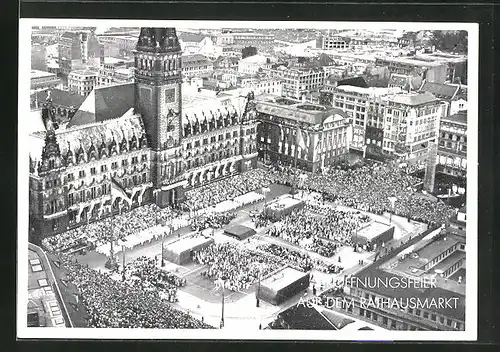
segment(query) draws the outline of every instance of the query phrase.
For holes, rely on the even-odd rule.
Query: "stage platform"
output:
[[[287,194],[280,197],[276,200],[269,204],[267,206],[265,210],[266,215],[274,221],[280,221],[283,217],[288,215],[297,209],[300,209],[304,207],[304,203],[302,200],[294,198],[291,195]]]
[[[254,235],[255,235],[256,231],[246,226],[240,225],[233,225],[228,227],[224,230],[224,234],[231,237],[235,238],[241,241],[246,239]]]
[[[392,224],[390,225],[375,221],[374,221],[369,224],[363,228],[357,231],[356,235],[352,236],[353,242],[362,245],[369,243],[378,247],[384,243],[389,241],[393,239],[395,227]]]
[[[261,299],[274,305],[279,305],[304,290],[308,288],[310,280],[310,274],[290,267],[286,267],[281,270],[274,273],[261,281],[260,288],[257,292],[257,296]]]
[[[179,265],[183,265],[189,263],[191,259],[191,252],[200,250],[207,247],[214,242],[213,238],[198,233],[194,233],[194,234],[180,239],[165,245],[163,253],[164,259],[175,264]]]

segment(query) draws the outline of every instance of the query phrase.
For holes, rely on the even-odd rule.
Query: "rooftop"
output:
[[[274,291],[277,291],[288,286],[289,285],[305,276],[310,274],[291,268],[292,267],[287,267],[277,272],[272,275],[261,281],[261,285],[266,287]]]
[[[50,98],[52,99],[52,103],[57,106],[69,107],[73,106],[76,109],[78,109],[84,101],[85,97],[75,93],[63,90],[57,89],[51,89],[50,92]],[[32,102],[38,101],[39,104],[45,102],[48,96],[48,91],[42,91],[40,92],[36,92],[31,95]]]
[[[100,122],[122,116],[134,106],[134,83],[125,83],[127,84],[122,84],[104,87],[97,87],[88,95],[83,103],[68,124],[68,127],[79,125],[84,125],[89,123]]]
[[[379,60],[387,61],[390,62],[401,63],[409,65],[425,67],[434,67],[442,65],[442,63],[440,63],[432,61],[427,61],[416,59],[415,57],[411,58],[403,57],[389,57],[385,56],[383,57],[378,57]]]
[[[418,256],[426,263],[431,261],[438,256],[443,253],[448,249],[452,247],[458,243],[463,243],[463,239],[457,236],[451,235],[447,235],[443,237],[433,241],[426,246],[422,248],[418,252]]]
[[[381,96],[390,94],[392,93],[393,94],[400,91],[401,90],[396,90],[393,88],[371,87],[362,87],[346,85],[336,86],[336,90],[340,90],[340,91],[356,93],[369,95],[373,97]]]
[[[71,75],[90,76],[94,76],[98,75],[98,73],[94,71],[90,70],[74,70],[76,71],[71,71],[70,74]]]
[[[202,235],[194,235],[189,237],[185,237],[172,243],[166,244],[166,248],[176,253],[181,253],[187,250],[189,250],[203,244],[214,241],[212,238],[206,237]]]
[[[430,82],[425,81],[420,89],[420,91],[424,92],[428,92],[434,94],[437,98],[448,99],[452,99],[457,93],[460,87],[446,84]]]
[[[240,62],[247,63],[263,64],[267,62],[269,58],[265,56],[261,55],[253,55],[240,60]]]
[[[456,263],[462,259],[466,257],[466,253],[462,251],[456,251],[454,252],[439,263],[433,268],[429,271],[433,273],[437,270],[446,271]]]
[[[460,112],[446,117],[442,117],[441,121],[447,121],[460,124],[467,125],[467,111]]]
[[[31,76],[30,74],[31,79],[41,78],[46,77],[55,77],[57,76],[53,73],[48,72],[34,69],[31,70]]]
[[[190,42],[194,42],[198,43],[202,41],[207,36],[200,34],[191,33],[185,32],[180,32],[178,35],[179,40],[185,43]]]
[[[256,107],[258,112],[269,115],[278,116],[283,118],[295,120],[299,122],[305,122],[309,124],[316,125],[321,124],[329,117],[336,114],[343,116],[345,116],[345,114],[342,110],[334,108],[326,108],[322,106],[306,103],[296,102],[290,99],[285,99],[269,95],[262,95],[256,97],[257,102]],[[308,107],[312,107],[314,109],[306,108]]]
[[[397,290],[385,285],[378,285],[373,289],[361,287],[365,290],[373,292],[389,298],[402,298],[404,299],[414,297],[422,299],[429,298],[458,298],[458,307],[453,309],[430,306],[435,312],[464,321],[465,317],[465,285],[449,279],[439,277],[435,274],[426,274],[419,270],[420,275],[416,275],[412,273],[411,268],[415,266],[419,266],[419,262],[411,263],[415,258],[408,254],[402,261],[399,257],[402,253],[411,251],[413,247],[418,246],[419,242],[412,244],[410,242],[399,251],[395,251],[389,258],[380,262],[375,262],[356,274],[356,278],[373,280],[375,278],[382,280],[389,280],[395,276],[404,277],[433,277],[436,281],[436,287],[424,288],[420,288],[413,286]],[[427,248],[437,241],[440,247],[438,236],[438,241],[432,240],[424,245],[422,258],[432,256],[432,250]],[[424,242],[428,235],[432,237],[433,231],[424,236]],[[452,237],[459,238],[459,236],[449,235],[447,241]],[[437,250],[439,253],[443,248]],[[422,239],[417,241],[423,241]]]
[[[387,97],[388,100],[393,102],[402,104],[406,105],[415,106],[426,104],[427,103],[436,102],[439,100],[431,93],[426,92],[420,93],[408,93],[391,95]]]
[[[362,236],[367,239],[369,240],[374,238],[386,231],[392,227],[394,227],[394,225],[389,225],[375,221],[373,222],[372,222],[367,226],[359,230],[357,233],[358,236]]]

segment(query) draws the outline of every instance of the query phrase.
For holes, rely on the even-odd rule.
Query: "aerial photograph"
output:
[[[19,286],[24,292],[25,328],[219,329],[256,335],[282,330],[335,331],[350,333],[404,331],[464,332],[466,328],[466,283],[477,278],[466,271],[467,203],[468,30],[405,29],[405,25],[384,29],[369,27],[260,28],[206,27],[114,27],[111,21],[86,26],[30,26],[31,70],[23,75],[29,81],[29,106],[23,106],[26,158],[18,161],[29,167],[29,199],[25,199],[28,234],[17,234],[28,249],[19,256],[27,283]]]

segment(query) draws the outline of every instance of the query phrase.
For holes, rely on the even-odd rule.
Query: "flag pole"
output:
[[[292,195],[296,194],[295,193],[296,187],[297,168],[298,152],[298,142],[299,130],[299,126],[300,125],[296,124],[296,131],[295,142],[294,161],[294,175],[292,183]]]

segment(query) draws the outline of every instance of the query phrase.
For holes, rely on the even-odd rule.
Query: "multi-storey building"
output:
[[[337,298],[337,302],[344,303],[335,305],[342,312],[392,330],[465,331],[465,282],[461,273],[465,265],[465,237],[463,233],[457,234],[445,232],[429,240],[421,242],[395,255],[390,255],[364,269],[350,279],[346,279],[343,291]]]
[[[295,99],[302,99],[302,96],[312,91],[319,91],[324,85],[326,77],[325,71],[322,67],[316,68],[288,68],[281,66],[280,68],[274,69],[267,69],[263,71],[271,77],[279,78],[283,83],[283,88],[282,92],[283,96]]]
[[[103,64],[100,66],[98,74],[98,86],[103,86],[113,84],[128,83],[133,82],[134,76],[133,68],[134,62],[129,62],[126,60],[119,59],[110,57],[111,58],[105,58]]]
[[[259,158],[266,163],[270,162],[285,165],[294,165],[296,159],[298,168],[314,172],[334,164],[348,154],[350,135],[350,126],[347,121],[347,117],[345,113],[338,109],[305,103],[285,98],[262,95],[258,97],[257,106],[258,118],[260,122],[257,133]],[[297,130],[302,134],[306,148],[302,149],[297,142]]]
[[[414,160],[427,155],[429,142],[437,142],[439,126],[439,121],[443,114],[447,106],[443,103],[431,93],[405,93],[401,94],[389,95],[382,98],[383,103],[384,129],[382,150],[384,154],[406,160]]]
[[[326,36],[320,36],[317,38],[316,45],[317,48],[325,50],[343,50],[348,49],[350,45],[350,41],[349,38],[345,38],[337,36],[333,36],[330,35]]]
[[[238,72],[248,74],[255,74],[263,69],[267,69],[271,68],[271,62],[270,58],[265,56],[259,55],[254,55],[240,60],[238,64]]]
[[[80,65],[85,64],[86,60],[87,43],[89,32],[76,32],[68,31],[63,33],[59,39],[59,46],[58,50],[59,54],[59,62],[61,73],[65,75],[69,74],[74,68],[74,64],[79,63]]]
[[[390,72],[399,74],[408,75],[410,76],[416,74],[420,75],[422,79],[426,79],[428,82],[443,83],[445,82],[447,75],[447,65],[439,62],[424,60],[415,58],[395,57],[377,57],[374,63],[378,66],[383,66],[388,67]]]
[[[386,95],[401,92],[400,88],[388,88],[360,87],[342,84],[333,88],[333,106],[343,110],[347,115],[352,126],[352,139],[350,142],[350,148],[361,151],[366,147],[370,149],[382,148],[382,139],[384,123],[384,117],[380,113],[379,105],[381,102],[381,97]]]
[[[30,92],[39,91],[43,91],[49,89],[62,89],[62,81],[58,78],[56,74],[48,72],[37,70],[32,69],[30,79]]]
[[[241,88],[247,88],[252,91],[253,91],[255,95],[268,94],[279,96],[282,96],[282,91],[283,83],[280,79],[274,78],[260,77],[256,77],[241,83]]]
[[[262,34],[250,32],[243,32],[241,33],[222,33],[216,37],[216,45],[222,45],[220,46],[231,45],[239,45],[244,47],[249,46],[259,47],[272,46],[274,42],[274,35],[270,34]]]
[[[98,77],[98,72],[91,70],[78,70],[74,71],[71,71],[68,76],[68,86],[70,91],[80,95],[86,96],[90,94],[97,85]]]
[[[256,113],[252,93],[245,97],[220,96],[200,102],[181,94],[181,51],[175,28],[142,28],[135,51],[135,82],[93,89],[68,123],[57,127],[49,104],[42,112],[40,127],[30,134],[30,233],[35,241],[80,225],[152,202],[162,207],[183,201],[185,188],[193,187],[256,166]],[[112,183],[124,189],[120,196],[113,192]]]
[[[237,71],[238,67],[238,63],[240,59],[236,56],[219,56],[215,61],[213,65],[214,65],[214,69],[229,69]],[[240,53],[240,58],[241,56],[241,51]]]
[[[104,49],[95,33],[88,31],[65,31],[59,39],[58,46],[60,71],[63,75],[67,75],[74,70],[89,65],[89,66],[98,67],[104,55]]]
[[[182,73],[183,77],[189,78],[193,77],[206,76],[210,75],[213,71],[214,67],[213,68],[213,63],[204,56],[199,54],[195,54],[193,55],[183,55],[182,60]]]
[[[124,54],[129,54],[134,50],[137,43],[138,37],[129,33],[119,34],[117,33],[112,35],[108,34],[99,35],[99,41],[106,46],[109,45],[117,46],[119,53]]]
[[[438,143],[437,158],[438,163],[436,168],[438,172],[440,172],[457,177],[465,178],[467,174],[467,112],[465,111],[442,118],[441,117]]]
[[[467,87],[460,84],[442,84],[424,81],[422,85],[419,90],[423,92],[428,92],[433,94],[442,101],[447,103],[447,108],[445,112],[445,115],[455,114],[460,111],[464,111],[467,110]]]

